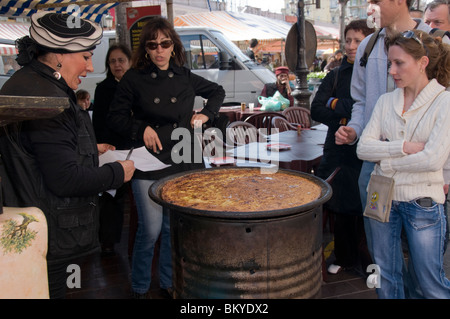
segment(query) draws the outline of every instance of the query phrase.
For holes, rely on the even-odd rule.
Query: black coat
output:
[[[107,118],[111,104],[119,82],[113,77],[108,77],[98,84],[95,91],[93,112],[92,119],[96,137],[98,143],[107,143],[113,145],[118,149],[129,149],[132,145],[131,141],[129,138],[119,134],[109,128],[107,124]]]
[[[316,174],[325,180],[337,167],[341,167],[340,171],[335,177],[332,183],[333,192],[333,196],[327,204],[331,210],[339,213],[362,214],[362,208],[359,194],[358,181],[362,161],[357,158],[356,151],[356,144],[352,145],[336,145],[335,140],[335,133],[341,125],[345,125],[351,118],[351,113],[354,101],[351,97],[350,89],[353,64],[348,62],[345,56],[341,66],[331,70],[323,80],[317,92],[311,105],[311,116],[313,120],[320,122],[328,126],[328,130],[324,148],[324,153]],[[326,106],[327,102],[331,96],[339,99],[334,110]]]
[[[111,129],[132,141],[134,147],[144,146],[143,135],[145,129],[148,125],[156,131],[163,147],[162,151],[158,154],[149,151],[162,162],[172,166],[162,170],[147,172],[136,170],[133,178],[156,180],[171,174],[192,169],[204,167],[202,155],[194,160],[195,152],[201,152],[201,149],[194,149],[194,137],[190,122],[192,117],[195,97],[200,96],[207,100],[207,105],[199,112],[208,116],[211,121],[218,115],[226,93],[221,86],[192,73],[189,69],[177,66],[171,62],[168,70],[162,71],[153,64],[145,69],[131,69],[126,72],[119,84],[108,115],[108,124]],[[179,128],[184,128],[190,141],[184,141],[184,137],[176,135],[172,141],[172,133]],[[173,156],[187,155],[191,158],[178,164],[173,161]],[[183,150],[178,150],[175,146],[181,142],[185,142]]]
[[[124,173],[120,163],[110,163],[98,168],[98,152],[95,137],[88,113],[77,106],[75,94],[62,79],[56,81],[52,69],[34,59],[32,62],[16,72],[5,84],[0,91],[1,95],[63,97],[69,98],[70,107],[54,118],[27,121],[11,124],[0,130],[1,173],[4,204],[13,207],[25,207],[34,206],[40,208],[46,216],[49,234],[47,258],[49,262],[68,260],[92,252],[98,248],[98,211],[97,207],[98,193],[114,188],[119,188],[123,183]]]

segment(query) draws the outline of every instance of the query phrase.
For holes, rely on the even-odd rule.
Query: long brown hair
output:
[[[183,66],[186,60],[185,51],[180,38],[171,24],[167,19],[160,17],[154,17],[143,27],[141,33],[138,47],[135,51],[133,55],[132,62],[132,67],[139,69],[143,69],[152,64],[151,60],[146,58],[146,52],[145,48],[146,42],[152,40],[156,40],[159,32],[160,32],[173,41],[174,47],[172,57],[175,63],[179,66]]]
[[[385,41],[387,50],[388,50],[390,46],[397,45],[416,60],[420,59],[424,56],[428,56],[429,62],[425,70],[428,78],[431,79],[435,78],[440,84],[446,87],[449,85],[450,79],[450,45],[442,42],[441,37],[433,37],[421,30],[411,30],[415,36],[422,44],[412,38],[405,37],[402,33],[387,33],[387,37]]]

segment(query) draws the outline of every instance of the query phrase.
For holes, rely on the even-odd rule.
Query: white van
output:
[[[205,27],[176,27],[186,51],[187,61],[185,66],[189,68],[195,73],[209,80],[222,85],[226,93],[224,104],[240,104],[241,102],[257,104],[257,99],[261,92],[265,83],[275,82],[276,78],[273,72],[249,59],[233,42],[228,39],[218,30]],[[106,77],[105,62],[106,56],[109,46],[116,41],[116,31],[105,31],[101,42],[94,51],[93,60],[94,72],[83,79],[78,89],[84,89],[88,91],[93,99],[97,83],[101,82]],[[195,103],[195,110],[203,107],[203,100],[198,96]],[[0,76],[0,88],[7,79],[8,75]],[[11,46],[13,41],[9,40]]]
[[[257,99],[261,92],[265,83],[275,82],[276,78],[273,72],[249,59],[235,44],[224,36],[220,31],[204,27],[175,27],[185,48],[187,61],[185,66],[191,69],[194,73],[223,86],[226,93],[224,104],[236,104],[253,102],[257,105]],[[89,74],[87,78],[83,79],[79,88],[87,90],[91,93],[91,98],[93,99],[96,84],[104,79],[106,75],[105,68],[105,59],[108,48],[116,39],[115,31],[105,31],[102,41],[94,51],[93,60],[94,72]],[[203,100],[197,96],[194,109],[201,109],[203,105]]]

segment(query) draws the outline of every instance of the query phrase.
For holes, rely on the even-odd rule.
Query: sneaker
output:
[[[328,273],[333,274],[338,274],[343,268],[341,266],[333,264],[331,264],[328,268],[328,270],[327,268]]]

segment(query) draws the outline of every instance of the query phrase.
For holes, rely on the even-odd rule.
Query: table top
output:
[[[311,162],[321,158],[323,154],[323,145],[325,141],[327,131],[322,127],[318,127],[307,130],[303,130],[299,136],[296,131],[287,131],[265,137],[261,137],[259,141],[246,144],[227,151],[227,155],[235,158],[255,161],[272,164],[281,163],[292,163],[296,161]],[[267,144],[273,144],[276,143],[282,143],[289,144],[290,149],[277,151],[272,151],[267,148]]]

